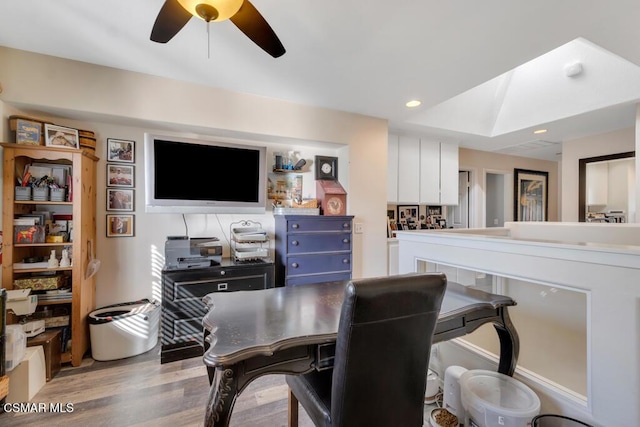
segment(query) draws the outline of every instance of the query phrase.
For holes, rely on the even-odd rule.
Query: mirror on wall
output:
[[[634,197],[635,187],[635,152],[624,152],[610,155],[579,159],[579,222],[621,223],[634,222],[636,213]]]

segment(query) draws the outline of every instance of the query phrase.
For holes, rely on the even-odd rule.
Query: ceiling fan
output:
[[[282,56],[286,51],[276,34],[267,22],[249,0],[166,0],[157,17],[152,30],[150,38],[153,42],[167,43],[183,28],[192,16],[199,17],[208,23],[221,21],[229,19],[250,39],[266,52],[275,58]]]

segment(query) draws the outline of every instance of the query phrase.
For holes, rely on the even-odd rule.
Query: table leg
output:
[[[498,335],[500,343],[500,359],[499,361],[498,372],[507,375],[512,376],[515,371],[519,354],[519,337],[515,328],[509,317],[508,310],[506,307],[500,308],[501,314],[500,313],[501,323],[494,323],[494,327]]]
[[[206,409],[205,422],[205,427],[227,427],[229,424],[232,410],[238,395],[238,381],[236,369],[233,367],[219,368],[215,369],[215,375],[210,390]]]

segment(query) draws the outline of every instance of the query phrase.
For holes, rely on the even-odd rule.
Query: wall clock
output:
[[[337,157],[319,156],[315,156],[315,180],[338,180],[338,170],[337,172],[338,161]]]

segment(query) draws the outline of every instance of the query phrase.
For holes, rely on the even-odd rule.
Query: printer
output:
[[[165,245],[165,269],[183,269],[209,267],[219,265],[222,260],[223,246],[217,237],[195,238],[190,238],[187,236],[168,236]]]

